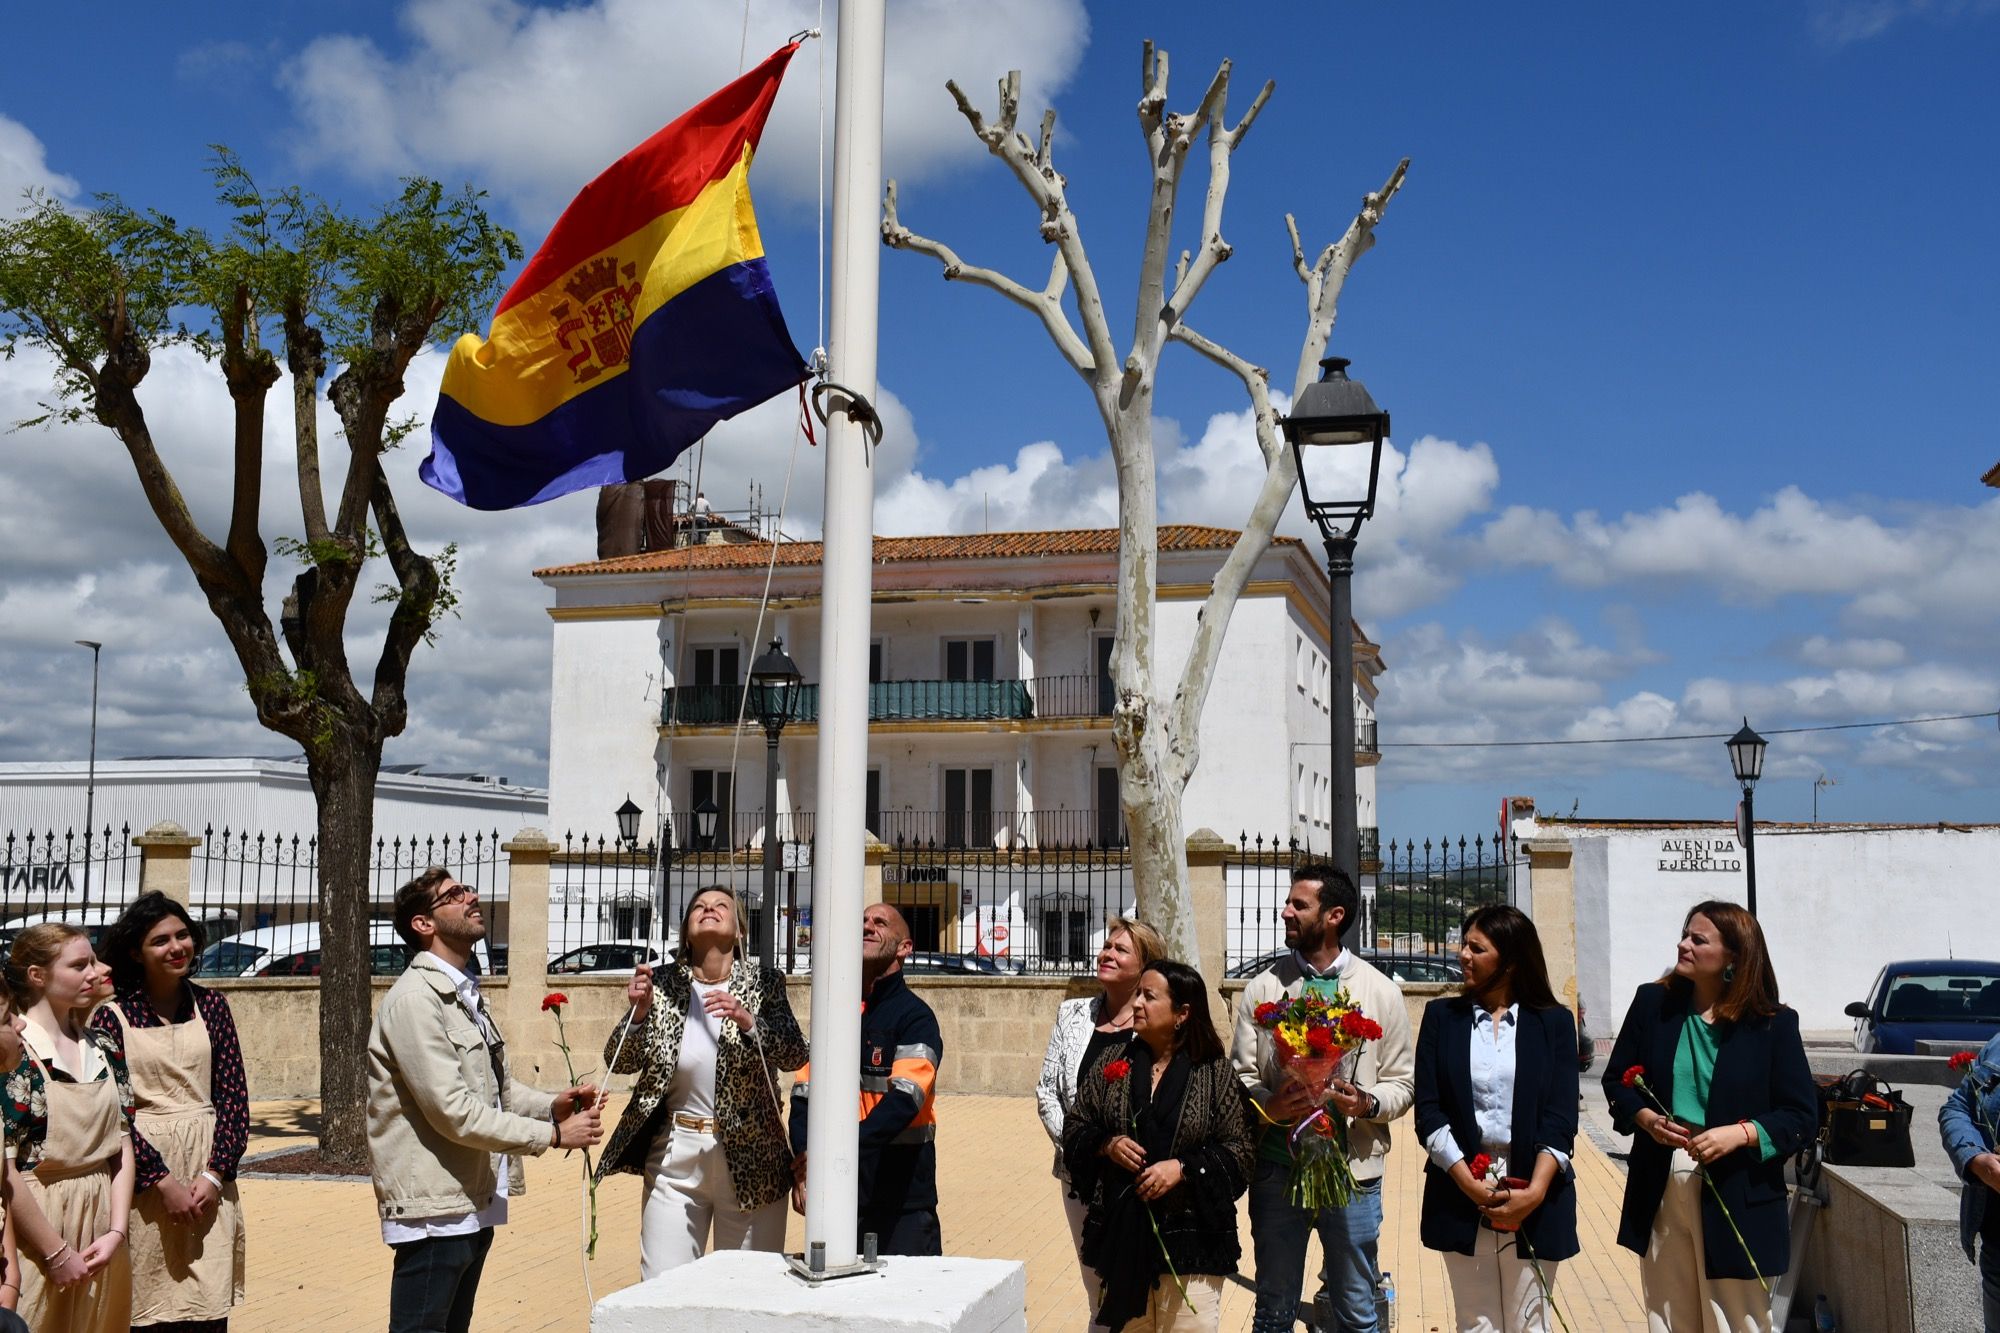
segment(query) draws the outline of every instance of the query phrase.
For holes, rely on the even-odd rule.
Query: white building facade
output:
[[[882,841],[1004,847],[1122,845],[1107,666],[1117,630],[1115,529],[876,539],[875,546],[867,820]],[[537,571],[554,592],[549,811],[551,831],[598,835],[628,797],[647,812],[649,829],[668,816],[684,844],[691,810],[712,803],[735,846],[756,838],[763,798],[765,737],[752,718],[736,725],[749,665],[775,638],[799,667],[806,683],[798,715],[781,739],[780,818],[815,811],[820,546],[711,538],[707,543]],[[1330,844],[1332,675],[1327,655],[1327,576],[1301,543],[1286,539],[1267,550],[1236,608],[1203,718],[1201,759],[1183,805],[1187,829],[1294,838],[1315,851]],[[1156,667],[1163,696],[1172,697],[1204,597],[1238,534],[1222,529],[1171,525],[1160,530]],[[1367,869],[1376,821],[1374,719],[1380,651],[1356,632],[1357,803]],[[804,823],[780,833],[810,837]]]

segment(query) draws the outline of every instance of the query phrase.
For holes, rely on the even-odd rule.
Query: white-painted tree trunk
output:
[[[882,226],[884,244],[933,256],[947,277],[991,289],[1035,313],[1059,350],[1089,387],[1101,413],[1118,482],[1120,535],[1115,644],[1110,670],[1116,696],[1113,731],[1140,915],[1162,932],[1176,958],[1196,956],[1181,801],[1199,761],[1200,718],[1233,610],[1291,497],[1298,476],[1269,395],[1268,372],[1189,328],[1184,315],[1216,267],[1232,254],[1221,228],[1232,155],[1274,89],[1267,81],[1233,129],[1225,117],[1231,65],[1225,60],[1192,114],[1167,113],[1168,56],[1148,42],[1144,48],[1139,119],[1145,133],[1152,181],[1130,348],[1121,358],[1113,342],[1101,289],[1066,197],[1066,180],[1053,166],[1054,111],[1044,114],[1037,143],[1017,131],[1021,74],[1013,72],[1000,82],[998,119],[990,123],[954,82],[946,85],[976,135],[1014,174],[1040,210],[1040,234],[1056,249],[1048,280],[1038,292],[992,269],[965,263],[947,244],[915,234],[900,224],[895,181],[886,188]],[[1235,544],[1216,576],[1171,696],[1158,690],[1155,625],[1158,572],[1158,509],[1152,411],[1160,355],[1168,341],[1178,341],[1240,377],[1252,403],[1265,477]],[[1308,267],[1293,218],[1287,216],[1295,268],[1307,290],[1307,319],[1292,394],[1314,378],[1337,316],[1338,297],[1354,261],[1373,245],[1373,228],[1405,178],[1405,159],[1380,190],[1369,193],[1345,232]],[[1189,149],[1205,127],[1209,170],[1199,240],[1168,272],[1177,197]]]

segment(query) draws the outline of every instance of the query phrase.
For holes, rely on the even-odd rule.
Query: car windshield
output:
[[[267,953],[265,949],[235,940],[222,940],[206,949],[200,959],[198,971],[200,975],[219,976],[238,976]]]
[[[1946,974],[1931,975],[1901,974],[1888,978],[1883,1015],[1884,1022],[1943,1023],[2000,1023],[2000,976],[1989,974]]]

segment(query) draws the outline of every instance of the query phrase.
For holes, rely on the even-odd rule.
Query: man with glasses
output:
[[[415,957],[384,998],[375,1016],[368,1045],[368,1141],[384,1241],[395,1250],[388,1333],[464,1333],[470,1327],[477,1285],[496,1227],[507,1220],[508,1197],[523,1191],[519,1154],[593,1146],[603,1137],[595,1087],[585,1084],[551,1095],[509,1078],[504,1045],[478,988],[472,950],[487,933],[476,889],[434,866],[400,888],[394,899],[394,926]]]

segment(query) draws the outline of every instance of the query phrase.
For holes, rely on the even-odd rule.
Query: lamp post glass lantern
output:
[[[1768,742],[1750,727],[1746,717],[1740,730],[1726,742],[1735,778],[1740,784],[1742,795],[1742,827],[1746,876],[1746,908],[1754,918],[1757,912],[1754,843],[1755,830],[1754,811],[1754,788],[1761,775]]]
[[[1378,407],[1363,384],[1347,376],[1347,358],[1329,357],[1321,360],[1322,378],[1305,387],[1280,425],[1292,449],[1303,507],[1325,542],[1330,590],[1329,645],[1332,692],[1330,707],[1331,861],[1359,888],[1361,876],[1355,772],[1355,736],[1351,575],[1355,538],[1362,523],[1374,513],[1383,446],[1390,432],[1390,415]],[[1344,450],[1367,448],[1365,486],[1353,479]]]
[[[719,813],[719,809],[712,798],[706,798],[693,809],[697,836],[696,847],[701,850],[712,850]]]
[[[628,850],[637,847],[638,827],[642,811],[631,799],[628,794],[622,805],[614,812],[620,840]]]
[[[766,967],[775,967],[776,887],[781,855],[777,827],[777,782],[779,763],[779,737],[796,709],[802,678],[796,663],[782,649],[781,640],[773,639],[768,650],[753,662],[749,676],[754,707],[767,738],[767,750],[763,852],[763,881],[760,909],[757,915],[756,946],[759,958]]]

